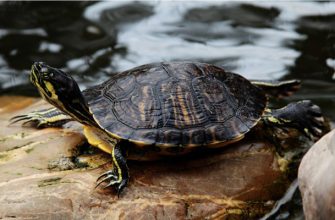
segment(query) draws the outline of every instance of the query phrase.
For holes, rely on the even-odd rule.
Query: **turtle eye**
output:
[[[52,73],[48,72],[44,72],[46,73],[43,73],[43,78],[48,80],[49,79],[55,78],[54,77],[54,73],[50,72]]]
[[[43,76],[44,79],[49,79],[49,74],[48,73],[44,73]]]

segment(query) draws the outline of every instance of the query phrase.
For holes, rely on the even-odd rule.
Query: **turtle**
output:
[[[272,126],[296,128],[309,138],[321,137],[324,120],[320,108],[308,100],[293,102],[282,108],[276,109],[267,108],[268,98],[289,95],[297,89],[301,83],[297,80],[277,81],[272,82],[249,80],[238,74],[227,71],[218,66],[204,63],[180,61],[181,62],[162,62],[143,65],[115,74],[107,81],[82,91],[71,75],[58,68],[52,67],[42,62],[35,62],[31,67],[30,80],[37,88],[41,96],[54,107],[17,116],[12,118],[13,123],[20,121],[27,123],[31,122],[38,128],[60,126],[71,120],[77,121],[83,125],[83,130],[89,144],[99,148],[112,156],[113,168],[98,177],[96,186],[102,184],[106,187],[114,187],[119,195],[128,183],[129,179],[129,172],[127,164],[127,153],[132,146],[139,152],[151,151],[158,155],[169,156],[181,155],[192,150],[202,148],[220,148],[240,140],[260,122]]]

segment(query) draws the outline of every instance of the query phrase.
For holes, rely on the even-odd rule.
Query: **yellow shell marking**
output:
[[[140,100],[142,101],[140,102],[138,107],[139,107],[140,114],[141,120],[143,123],[146,119],[146,110],[145,112],[146,102],[144,100]],[[147,86],[146,85],[143,89],[143,97],[146,97],[146,99],[149,95],[149,87]]]
[[[218,148],[228,145],[232,143],[238,142],[239,140],[243,139],[245,135],[243,134],[240,135],[231,140],[220,142],[214,142],[207,145],[206,146],[206,147],[211,148]]]
[[[181,87],[178,87],[177,89],[177,93],[178,95],[177,96],[178,102],[180,105],[182,112],[181,120],[184,120],[186,124],[190,124],[191,121],[190,118],[189,114],[187,110],[185,101],[184,100],[184,95],[182,90]]]
[[[145,103],[144,102],[140,102],[139,105],[139,109],[141,113],[140,112],[141,121],[145,121]]]

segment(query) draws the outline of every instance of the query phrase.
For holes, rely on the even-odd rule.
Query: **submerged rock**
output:
[[[303,158],[298,172],[299,186],[302,194],[304,211],[306,219],[334,219],[335,213],[335,176],[333,175],[335,168],[335,130],[333,130],[318,141],[308,152]]]
[[[101,173],[111,168],[112,164],[109,156],[102,152],[85,144],[85,137],[81,134],[79,124],[73,123],[62,129],[50,128],[40,130],[27,127],[23,127],[19,124],[9,125],[8,121],[10,117],[46,107],[46,103],[36,99],[17,97],[0,97],[0,219],[16,218],[21,219],[97,219],[225,219],[230,218],[243,219],[258,219],[270,210],[278,199],[284,194],[290,183],[288,176],[288,160],[278,154],[275,147],[256,133],[249,133],[245,140],[220,150],[199,152],[187,156],[150,162],[128,161],[131,178],[128,186],[118,199],[114,189],[95,188],[96,180]]]

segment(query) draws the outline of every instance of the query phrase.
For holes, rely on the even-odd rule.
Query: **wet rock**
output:
[[[335,169],[335,130],[333,130],[317,142],[308,152],[303,158],[298,172],[299,186],[302,194],[304,211],[306,219],[333,219],[335,214],[335,178],[333,174]]]
[[[254,138],[260,135],[251,134],[245,140],[224,149],[212,151],[201,152],[183,157],[150,162],[128,161],[131,177],[129,185],[118,199],[113,189],[94,188],[98,175],[112,167],[111,161],[109,156],[84,144],[84,139],[76,122],[62,129],[50,128],[40,130],[24,127],[19,124],[9,125],[8,119],[13,116],[41,108],[45,108],[47,104],[37,99],[17,97],[0,97],[0,219],[16,218],[21,219],[98,219],[217,219],[258,219],[271,209],[275,203],[285,192],[290,183],[287,177],[287,160],[276,153],[274,146],[265,140]]]

